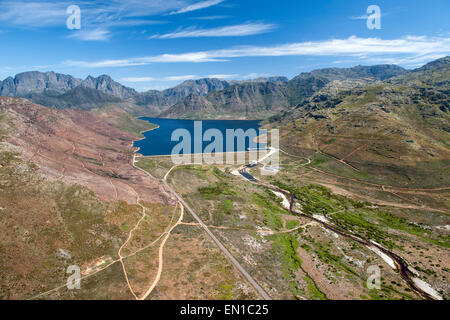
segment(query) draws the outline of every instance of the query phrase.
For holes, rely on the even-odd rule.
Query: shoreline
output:
[[[173,120],[192,121],[256,121],[259,123],[258,124],[264,121],[264,119],[231,119],[227,118],[223,119],[216,119],[218,118],[212,119],[206,119],[186,118],[165,118],[155,117],[143,116],[139,116],[141,117],[137,117],[137,119],[144,120],[144,118],[156,119],[167,120]]]
[[[156,125],[156,127],[148,130],[140,131],[139,134],[144,135],[144,137],[141,138],[136,140],[132,140],[131,144],[134,152],[132,153],[135,155],[143,156],[142,154],[138,153],[140,151],[140,147],[136,147],[134,146],[135,142],[143,140],[147,139],[146,138],[145,136],[144,133],[152,131],[160,128],[160,126],[151,122],[147,121],[149,123]],[[136,119],[141,120],[143,119],[136,118]],[[144,121],[146,121],[145,119]]]

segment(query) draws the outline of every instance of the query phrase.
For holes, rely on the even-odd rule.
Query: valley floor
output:
[[[199,165],[174,166],[169,157],[136,157],[130,141],[137,138],[133,133],[125,133],[87,113],[68,110],[62,112],[34,105],[23,99],[1,98],[0,208],[0,299],[349,299],[398,299],[449,298],[450,247],[450,188],[443,184],[429,182],[424,186],[415,181],[407,184],[369,175],[355,160],[365,145],[358,145],[343,158],[321,149],[292,148],[280,150],[281,170],[274,175],[262,175],[261,166]],[[80,289],[67,289],[67,267],[80,266],[82,276]],[[373,269],[380,271],[380,289],[373,289],[366,283]],[[409,278],[405,278],[396,256],[407,265]],[[273,150],[259,158],[263,164],[274,154]]]
[[[231,253],[273,299],[412,299],[448,297],[449,247],[449,233],[445,226],[449,224],[449,211],[444,207],[436,206],[436,200],[449,197],[449,188],[408,189],[401,187],[378,185],[355,179],[348,181],[343,186],[338,179],[349,180],[344,176],[340,177],[314,167],[315,154],[304,157],[282,153],[282,170],[275,176],[260,175],[260,166],[249,170],[258,179],[256,183],[236,174],[238,169],[227,166],[208,166],[190,165],[173,168],[168,180],[170,184],[197,213],[218,239],[228,247]],[[162,178],[170,165],[170,158],[166,157],[141,158],[137,165]],[[304,213],[299,216],[290,211],[286,204],[286,199],[271,190],[270,185],[274,185],[295,195],[297,211]],[[381,289],[377,290],[367,288],[368,267],[378,267],[381,273]],[[410,272],[410,279],[403,277],[397,264],[382,251],[401,257]],[[324,227],[323,223],[364,241],[368,246]],[[407,198],[419,194],[427,201],[412,204]],[[193,227],[200,226],[195,221],[187,220],[186,224]],[[407,194],[401,202],[397,200],[397,195]],[[424,279],[427,287],[416,285]]]

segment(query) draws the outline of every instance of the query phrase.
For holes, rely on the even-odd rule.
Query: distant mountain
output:
[[[81,83],[82,86],[98,90],[106,94],[114,96],[123,99],[127,99],[132,98],[138,93],[134,89],[124,86],[119,83],[114,81],[110,76],[106,75],[102,75],[96,78],[89,76]]]
[[[274,82],[243,82],[220,91],[212,92],[200,99],[189,96],[160,115],[163,117],[204,118],[214,118],[218,117],[225,118],[233,118],[242,119],[247,118],[262,119],[275,112],[278,112],[289,106],[289,100],[285,93],[284,86]]]
[[[71,108],[75,108],[83,110],[88,110],[104,106],[105,104],[116,103],[122,103],[121,99],[115,96],[108,94],[96,89],[85,87],[81,85],[60,95],[53,96],[53,95],[46,93],[32,93],[25,96],[27,98],[37,104],[47,106],[58,109]]]
[[[448,185],[450,181],[447,168],[450,155],[450,58],[446,57],[429,63],[422,67],[381,81],[384,76],[377,73],[380,80],[370,81],[363,79],[340,79],[329,83],[299,104],[277,114],[266,120],[266,126],[281,129],[281,147],[290,153],[322,154],[322,161],[332,158],[344,159],[351,171],[349,175],[359,171],[358,177],[375,177],[377,182],[406,186],[423,186]],[[330,163],[323,164],[322,168],[326,171],[338,170]]]
[[[405,69],[392,65],[378,65],[376,66],[359,66],[351,68],[327,68],[301,74],[290,80],[285,77],[279,76],[238,81],[232,81],[208,78],[195,80],[188,80],[175,87],[161,91],[151,90],[140,93],[115,81],[105,74],[95,78],[90,76],[83,80],[71,76],[51,72],[43,73],[34,71],[18,74],[14,78],[10,77],[0,83],[0,95],[12,97],[25,97],[36,103],[57,108],[69,108],[90,109],[113,103],[135,115],[146,115],[183,118],[249,118],[262,119],[273,115],[283,110],[287,110],[300,104],[333,81],[341,80],[358,79],[370,82],[384,80],[407,73]]]
[[[229,81],[217,79],[210,79],[188,80],[177,86],[163,91],[150,90],[146,92],[140,93],[115,81],[109,75],[103,75],[96,77],[89,76],[84,80],[79,79],[72,76],[51,72],[42,73],[42,72],[33,71],[17,74],[14,78],[10,77],[0,82],[0,96],[17,97],[27,98],[36,103],[57,108],[71,108],[90,109],[111,103],[126,103],[127,111],[141,115],[151,114],[155,115],[182,100],[192,94],[204,96],[213,91],[222,90],[232,85]],[[136,104],[134,108],[130,105]]]
[[[375,100],[376,96],[387,95],[391,97],[385,103],[392,103],[396,98],[407,95],[404,100],[410,99],[413,91],[418,91],[422,93],[426,91],[435,91],[439,89],[450,85],[450,57],[446,57],[431,62],[419,68],[408,71],[401,69],[383,66],[365,67],[363,72],[358,74],[353,73],[354,70],[327,69],[317,70],[307,74],[303,74],[291,80],[290,83],[295,81],[297,87],[296,93],[300,87],[306,88],[305,83],[300,84],[299,80],[311,79],[312,75],[317,75],[324,80],[323,84],[316,86],[321,87],[319,90],[311,89],[311,92],[315,91],[311,96],[284,113],[276,115],[276,122],[281,121],[291,121],[294,119],[302,117],[307,112],[331,109],[337,107],[343,100],[355,95],[368,97],[362,101],[365,102]],[[448,101],[442,98],[449,94],[444,89],[444,93],[438,94],[430,94],[432,100],[424,103],[426,104],[439,102],[446,106],[448,105]],[[400,85],[409,87],[411,89],[391,92],[386,92],[380,88],[390,87],[394,86],[398,90]],[[366,81],[371,78],[358,77],[360,75],[366,75],[369,70],[372,79],[378,79],[378,81]],[[413,98],[412,103],[418,103],[419,99]],[[379,71],[381,70],[390,70],[387,74]],[[361,70],[359,66],[354,68]],[[394,76],[389,78],[389,74]],[[334,81],[329,81],[329,79],[334,79]],[[427,84],[431,87],[427,89]]]
[[[33,93],[49,93],[54,95],[58,94],[62,94],[82,84],[82,80],[73,77],[69,75],[65,75],[52,72],[43,73],[35,71],[17,74],[14,78],[9,77],[0,84],[0,96],[19,97],[23,97]]]
[[[215,113],[216,111],[213,104],[206,97],[196,94],[190,94],[185,98],[181,101],[174,105],[170,110],[171,116],[175,112],[181,116],[182,115],[185,117],[189,117],[189,115],[195,115],[200,111],[204,113]],[[164,117],[166,114],[164,111],[160,116]]]
[[[330,81],[339,80],[353,79],[368,78],[372,78],[380,80],[384,80],[403,74],[404,74],[408,71],[403,68],[395,65],[385,65],[363,66],[359,65],[354,67],[348,68],[327,68],[315,70],[311,72],[302,74],[299,77],[310,74],[311,75],[324,77]]]
[[[446,56],[446,57],[441,58],[430,62],[419,68],[411,71],[414,73],[419,73],[428,71],[432,71],[433,72],[439,69],[446,68],[450,65],[450,56]]]
[[[138,94],[134,97],[138,105],[143,105],[165,107],[169,107],[181,101],[185,98],[192,94],[204,96],[211,92],[222,90],[232,85],[230,81],[211,78],[203,78],[205,79],[192,80],[188,80],[175,87],[161,91],[151,90]]]
[[[181,101],[185,98],[192,101],[199,101],[202,99],[192,99],[191,95],[207,96],[209,93],[224,90],[234,85],[255,82],[264,82],[283,83],[289,80],[285,77],[269,77],[267,78],[260,78],[249,80],[238,81],[234,80],[230,81],[213,78],[206,78],[195,80],[188,80],[173,88],[160,91],[151,90],[137,95],[135,98],[139,104],[158,106],[165,106],[169,107],[178,103],[182,102],[185,106],[189,101]]]
[[[332,81],[341,80],[358,79],[379,80],[383,80],[406,73],[408,71],[398,66],[392,65],[376,65],[374,66],[358,66],[350,68],[328,68],[315,70],[311,72],[303,73],[289,81],[287,87],[287,92],[290,98],[291,104],[295,105],[302,102],[306,98],[310,97],[315,92],[316,92]]]
[[[34,71],[17,74],[14,78],[10,77],[0,83],[0,96],[19,97],[27,98],[36,103],[57,108],[62,108],[71,107],[85,109],[94,108],[112,102],[119,102],[124,99],[129,99],[134,97],[137,93],[135,90],[121,85],[113,80],[109,76],[105,75],[94,78],[90,76],[83,80],[67,75],[51,72],[43,73]]]
[[[161,114],[162,117],[203,118],[201,117],[214,118],[218,117],[227,118],[245,118],[262,119],[299,104],[330,83],[337,80],[362,79],[369,81],[383,80],[406,73],[405,69],[393,65],[359,66],[351,68],[335,68],[323,69],[301,74],[291,80],[283,77],[259,78],[259,79],[235,82],[230,86],[222,90],[216,90],[206,95],[204,99],[194,98],[190,96],[179,102]]]
[[[35,71],[17,74],[14,78],[10,77],[0,83],[0,96],[25,97],[33,93],[49,94],[51,96],[55,96],[58,94],[63,94],[79,86],[81,86],[98,90],[106,94],[115,96],[123,99],[132,97],[138,93],[135,90],[124,86],[116,82],[106,75],[102,75],[96,78],[90,76],[83,80],[67,75],[51,72],[42,73]]]
[[[206,78],[204,79],[194,80],[190,80],[186,81],[179,85],[173,88],[169,89],[163,91],[163,94],[170,104],[174,104],[186,97],[192,94],[196,94],[202,96],[206,96],[208,93],[222,90],[231,86],[231,84],[229,81],[211,78],[211,79]]]
[[[289,81],[290,80],[286,77],[280,76],[273,76],[271,77],[261,77],[253,79],[238,81],[232,82],[235,83],[256,82],[268,82],[281,83],[285,83]]]

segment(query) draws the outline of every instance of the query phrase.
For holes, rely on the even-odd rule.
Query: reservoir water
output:
[[[249,137],[245,137],[245,145],[239,143],[236,137],[233,144],[226,143],[227,130],[236,130],[241,129],[245,132],[253,132],[247,130],[251,129],[255,130],[257,136],[267,131],[260,129],[259,121],[255,120],[207,120],[199,121],[189,120],[142,117],[140,119],[148,121],[159,126],[158,128],[144,133],[145,138],[134,143],[134,146],[140,148],[139,153],[145,156],[170,155],[175,146],[181,142],[181,137],[172,142],[172,136],[177,129],[183,129],[184,133],[188,132],[192,138],[190,140],[192,153],[198,153],[194,147],[194,132],[196,127],[198,132],[199,125],[201,126],[202,138],[200,140],[202,145],[201,152],[216,139],[215,138],[218,133],[222,133],[223,151],[228,152],[245,151],[255,148],[264,148],[265,145],[258,145],[252,141]],[[208,139],[208,133],[205,138],[205,132],[213,133],[214,137]],[[212,131],[208,129],[217,129]]]

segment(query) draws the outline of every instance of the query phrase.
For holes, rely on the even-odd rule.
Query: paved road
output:
[[[228,250],[217,238],[210,230],[202,221],[198,216],[180,196],[171,188],[167,182],[167,178],[170,173],[175,166],[167,172],[163,180],[165,185],[178,200],[182,203],[185,208],[197,221],[218,246],[225,254],[246,279],[250,282],[262,297],[266,300],[271,300],[270,296],[263,289],[252,277],[240,264],[231,254]]]

